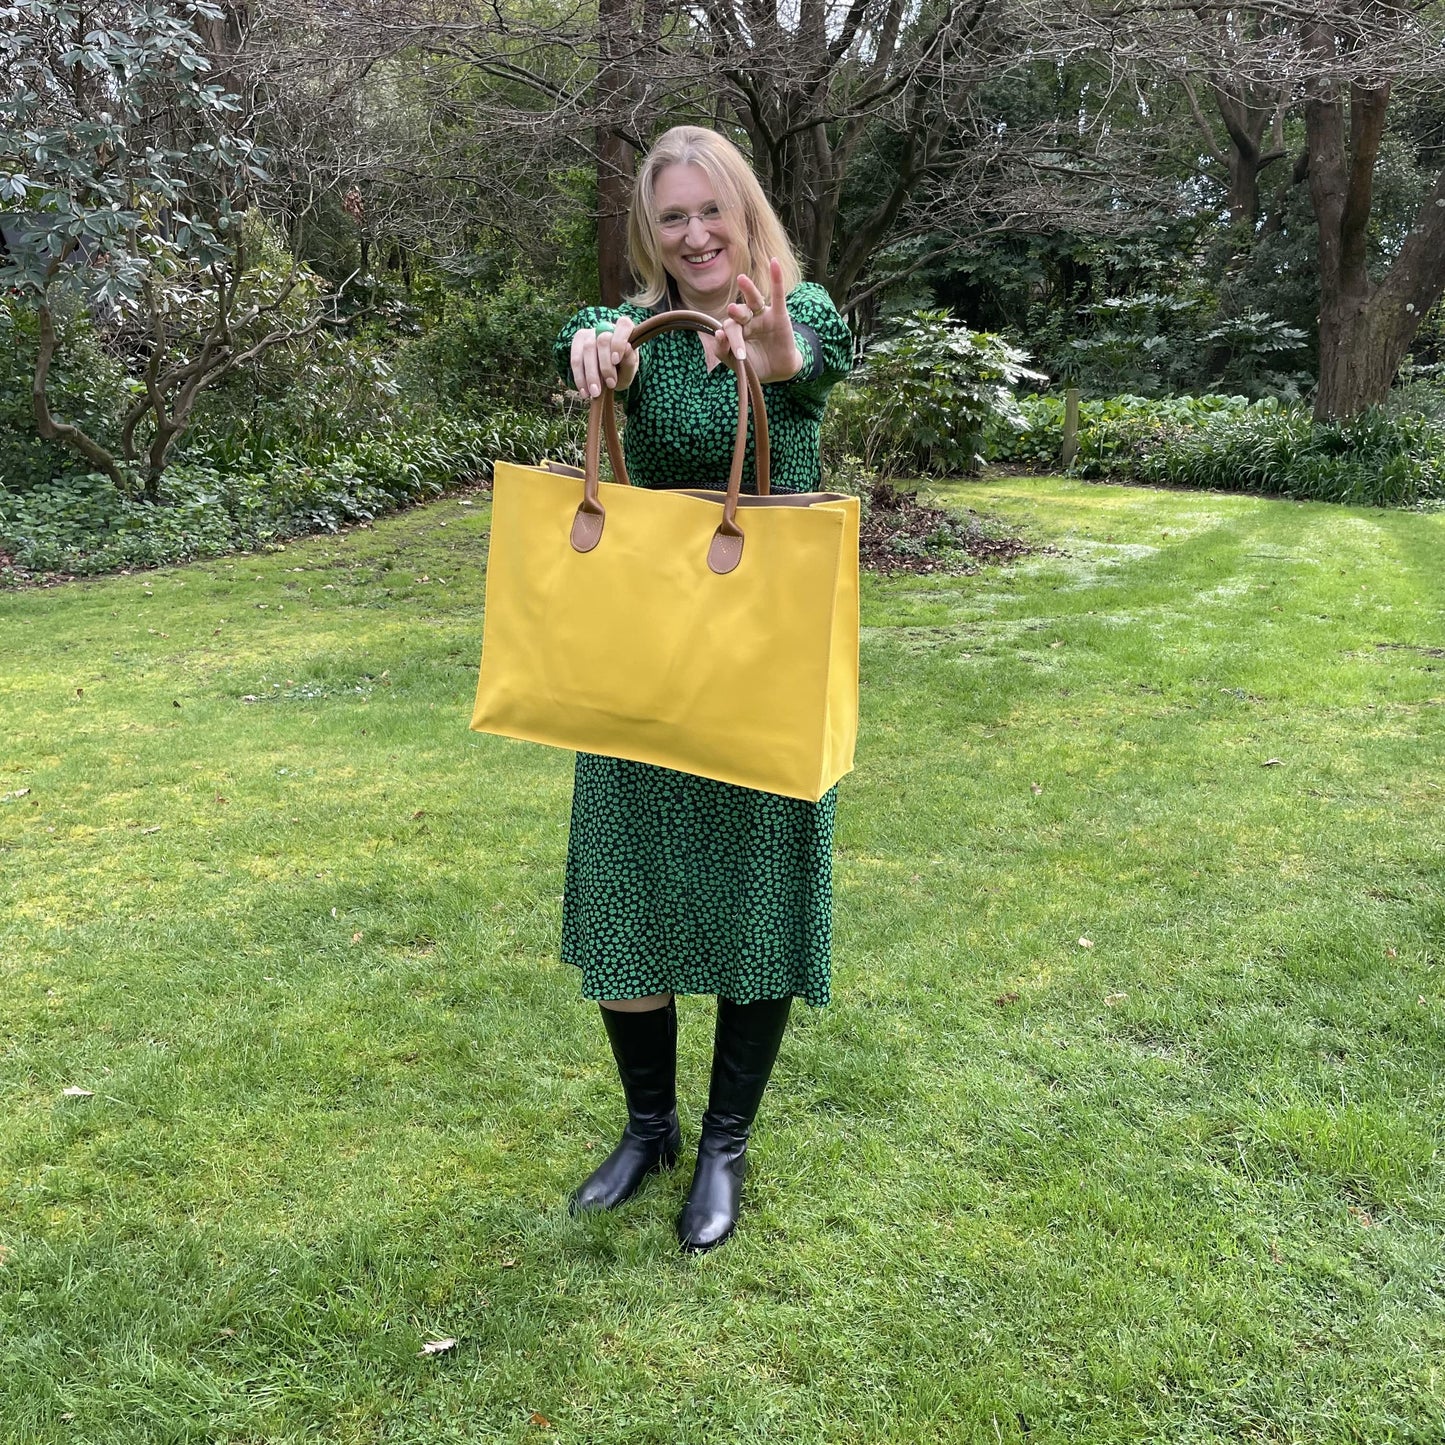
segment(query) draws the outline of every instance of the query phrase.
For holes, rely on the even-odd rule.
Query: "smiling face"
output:
[[[658,247],[665,270],[676,282],[683,305],[719,317],[734,297],[742,253],[736,234],[737,218],[720,207],[712,179],[702,167],[694,164],[668,165],[656,175],[653,214]]]

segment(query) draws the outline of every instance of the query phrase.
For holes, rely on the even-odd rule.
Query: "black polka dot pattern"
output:
[[[719,995],[740,1003],[792,995],[822,1007],[830,998],[832,886],[831,863],[836,787],[815,804],[626,760],[577,755],[563,911],[561,959],[582,969],[582,994],[591,999],[625,999],[663,992]],[[625,395],[625,455],[634,486],[724,488],[737,425],[735,381],[724,365],[709,374],[698,335],[673,331],[643,345],[638,377]],[[822,287],[804,283],[786,298],[805,363],[798,381],[766,385],[774,491],[818,490],[820,424],[828,391],[851,367],[851,343],[847,328]],[[557,365],[569,381],[570,344],[577,329],[624,315],[641,321],[648,313],[631,305],[618,309],[587,308],[575,314],[557,337]],[[751,423],[744,489],[754,491]]]
[[[818,1007],[829,1001],[831,942],[831,857],[836,788],[815,804],[625,760],[578,754],[564,897],[562,959],[582,967],[584,996],[599,999],[632,998],[665,991],[718,994],[739,1003],[797,994]]]
[[[623,439],[628,472],[636,486],[724,489],[737,426],[736,381],[731,369],[719,364],[709,373],[701,341],[696,332],[667,332],[641,346],[639,374],[621,398],[628,420]],[[805,282],[786,297],[804,364],[800,380],[765,385],[771,452],[771,485],[775,491],[796,492],[820,489],[820,428],[828,391],[851,369],[851,338],[847,327],[822,286]],[[559,369],[570,385],[570,345],[576,330],[626,315],[635,322],[653,314],[629,304],[619,309],[592,307],[576,312],[559,335],[556,351]],[[754,491],[753,424],[750,416],[744,490]]]

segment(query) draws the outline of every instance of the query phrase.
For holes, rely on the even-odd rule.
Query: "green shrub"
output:
[[[1217,295],[1197,284],[1166,290],[1144,290],[1107,298],[1066,313],[1055,308],[1037,308],[1029,332],[1037,351],[1058,378],[1094,394],[1120,393],[1158,395],[1209,390],[1258,398],[1297,400],[1310,378],[1302,368],[1311,343],[1305,331],[1255,308],[1221,316]]]
[[[79,455],[61,443],[42,441],[36,431],[31,396],[38,337],[35,313],[0,294],[0,486],[16,492],[40,486],[75,470]],[[118,422],[128,395],[124,368],[100,346],[83,312],[62,306],[57,319],[61,342],[51,369],[48,390],[52,412],[59,418],[73,422],[106,445],[118,442]]]
[[[542,406],[561,388],[554,363],[553,344],[567,307],[558,298],[536,289],[524,276],[514,274],[499,287],[477,295],[447,292],[442,315],[427,333],[404,347],[397,367],[409,393],[420,400],[447,405],[481,416],[495,402],[532,409]]]
[[[1028,365],[1028,355],[995,334],[974,332],[954,321],[948,311],[919,311],[899,322],[897,333],[871,346],[860,371],[833,392],[825,425],[824,448],[832,465],[849,456],[878,475],[971,474],[983,466],[982,442],[989,426],[1024,425],[1013,389],[1022,381],[1047,379]]]
[[[1413,365],[1402,369],[1401,383],[1391,390],[1388,406],[1394,414],[1423,416],[1445,424],[1445,364],[1433,364],[1426,366]]]
[[[1246,398],[1213,395],[1158,398],[1125,395],[1095,400],[1085,399],[1080,402],[1079,456],[1075,467],[1081,470],[1088,464],[1101,464],[1140,430],[1191,426],[1217,414],[1240,412],[1251,405]],[[989,460],[1052,467],[1060,465],[1065,409],[1064,397],[1055,393],[1022,396],[1018,400],[1019,423],[1008,425],[996,422],[988,427],[985,443]]]
[[[21,570],[94,574],[124,567],[149,566],[257,547],[289,537],[366,521],[464,482],[489,476],[492,460],[534,461],[546,456],[578,464],[584,439],[579,419],[563,412],[542,416],[499,410],[483,420],[451,420],[423,430],[362,437],[345,446],[318,447],[305,454],[256,446],[242,453],[231,436],[193,445],[165,475],[160,505],[124,498],[101,473],[67,477],[24,492],[0,491],[0,544]]]
[[[1410,505],[1445,496],[1445,425],[1424,415],[1373,409],[1343,424],[1316,424],[1306,411],[1267,400],[1212,396],[1154,399],[1126,396],[1080,403],[1079,450],[1072,469],[1080,475],[1230,491],[1252,491],[1319,500],[1375,505]],[[1064,408],[1063,397],[1050,396],[1022,398],[1020,409],[1030,429],[1021,433],[995,426],[988,438],[993,459],[1052,468],[1059,464]]]
[[[309,453],[318,448],[343,446],[358,435],[413,428],[384,339],[323,332],[266,353],[261,362],[238,370],[199,399],[192,426],[181,444],[180,455],[197,448],[228,447],[238,456],[290,451]]]
[[[1113,455],[1109,474],[1160,484],[1273,493],[1295,498],[1383,506],[1408,506],[1445,496],[1445,428],[1422,417],[1394,416],[1377,407],[1343,423],[1317,424],[1303,410],[1262,406],[1219,416],[1197,426],[1134,436]]]

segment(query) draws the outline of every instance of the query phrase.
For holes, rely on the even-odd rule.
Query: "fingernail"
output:
[[[590,388],[590,394],[594,397],[600,396],[600,387],[596,384],[592,384]]]

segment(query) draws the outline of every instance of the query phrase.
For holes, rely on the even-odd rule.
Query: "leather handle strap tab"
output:
[[[749,406],[751,400],[755,435],[755,471],[758,495],[767,496],[770,490],[770,450],[765,403],[761,386],[750,362],[733,357],[727,360],[737,379],[738,423],[722,518],[709,547],[708,568],[721,575],[733,571],[741,560],[744,535],[736,520],[747,441]],[[605,439],[615,479],[624,486],[630,484],[617,429],[614,392],[606,387],[590,404],[585,459],[584,496],[572,523],[571,544],[579,553],[593,550],[601,539],[605,516],[599,493],[601,447]],[[672,329],[715,333],[718,323],[704,313],[682,310],[661,313],[639,324],[628,337],[634,346]]]

